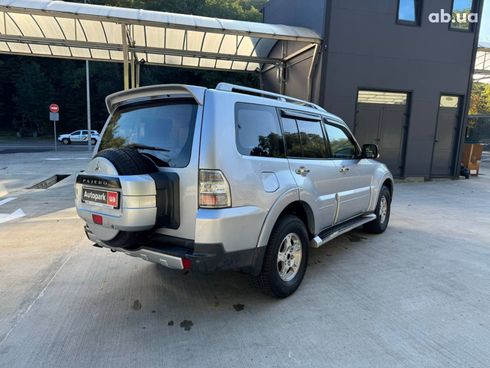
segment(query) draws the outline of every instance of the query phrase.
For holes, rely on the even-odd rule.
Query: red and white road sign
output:
[[[59,111],[59,106],[56,104],[51,104],[49,107],[49,111],[53,113],[58,113]]]

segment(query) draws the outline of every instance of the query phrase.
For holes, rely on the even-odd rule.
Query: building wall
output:
[[[474,34],[449,30],[447,24],[433,24],[428,21],[428,14],[442,10],[451,11],[451,0],[424,0],[420,27],[408,26],[396,24],[397,0],[332,0],[326,75],[323,81],[325,94],[322,104],[331,112],[340,116],[352,126],[355,118],[355,107],[358,88],[406,91],[412,93],[405,161],[405,176],[429,176],[430,167],[440,96],[442,92],[450,94],[466,95],[470,73]]]
[[[264,12],[264,21],[304,26],[319,30],[320,18],[328,23],[322,33],[327,44],[316,78],[319,89],[316,100],[329,111],[340,116],[352,127],[355,119],[357,93],[359,89],[392,90],[412,93],[405,161],[405,176],[429,177],[430,167],[441,93],[460,95],[466,97],[470,73],[475,33],[448,30],[448,24],[433,24],[428,21],[428,14],[444,9],[450,13],[452,0],[424,0],[420,27],[400,25],[396,23],[398,0],[335,0],[313,1],[318,8],[314,11],[302,0],[271,0]],[[294,95],[294,88],[287,88],[287,92]],[[306,77],[296,75],[295,81]],[[329,12],[327,19],[324,12]]]

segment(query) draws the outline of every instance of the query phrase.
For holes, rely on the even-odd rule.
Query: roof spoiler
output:
[[[109,113],[113,114],[116,109],[121,105],[129,101],[136,102],[136,101],[157,99],[164,97],[168,98],[187,97],[193,98],[197,104],[202,105],[204,101],[204,95],[206,88],[196,86],[172,84],[166,85],[156,85],[137,88],[118,92],[111,94],[106,97],[106,105]]]

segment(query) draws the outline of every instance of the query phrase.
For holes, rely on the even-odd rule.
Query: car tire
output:
[[[295,292],[301,283],[306,271],[308,259],[308,234],[305,225],[298,217],[292,215],[288,215],[281,218],[273,229],[265,254],[261,272],[258,276],[252,277],[253,285],[267,294],[273,295],[278,298],[284,298]],[[298,252],[298,245],[300,248]]]
[[[155,173],[159,170],[150,159],[133,149],[125,148],[121,149],[107,149],[99,152],[95,157],[101,157],[106,159],[112,163],[116,169],[119,175],[139,175]],[[140,232],[119,231],[119,233],[112,239],[103,242],[112,247],[128,249],[137,247],[140,242],[144,240],[149,233],[148,231]]]
[[[65,145],[67,145],[71,143],[70,139],[66,138],[64,138],[63,140],[62,138],[62,143]]]
[[[93,138],[91,140],[91,145],[95,146],[97,142],[97,140]]]
[[[154,173],[158,171],[158,170],[154,163],[147,157],[141,154],[136,150],[128,148],[124,148],[120,149],[108,149],[101,151],[94,156],[97,157],[103,157],[112,163],[116,169],[119,175],[138,175]]]
[[[391,207],[391,194],[389,189],[387,186],[383,186],[380,191],[377,204],[375,211],[376,219],[364,225],[364,229],[369,232],[375,234],[379,234],[383,233],[386,229],[388,225],[390,217]]]

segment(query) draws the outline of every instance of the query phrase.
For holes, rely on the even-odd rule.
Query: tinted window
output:
[[[296,120],[300,134],[300,138],[303,151],[303,157],[308,158],[326,158],[326,145],[322,130],[320,121],[308,121]]]
[[[473,0],[453,0],[452,16],[452,20],[449,26],[454,29],[470,30],[471,23],[469,21],[469,13],[471,13],[473,8]]]
[[[138,145],[151,147],[153,149],[135,148],[140,152],[152,159],[158,166],[185,167],[189,163],[191,152],[197,107],[194,101],[185,99],[178,101],[145,103],[131,106],[117,110],[112,117],[102,137],[99,150],[110,148],[119,148]]]
[[[283,118],[282,121],[283,130],[286,144],[286,150],[287,156],[292,157],[303,157],[303,153],[301,145],[300,136],[297,125],[296,120],[288,118]]]
[[[421,2],[421,0],[399,0],[398,9],[398,16],[397,20],[402,23],[406,23],[419,24],[419,17]]]
[[[308,121],[290,118],[282,118],[282,122],[286,145],[286,150],[287,156],[292,157],[317,158],[326,158],[326,142],[322,130],[320,121]]]
[[[333,158],[346,159],[355,158],[357,155],[357,151],[355,146],[345,131],[338,127],[333,125],[328,124],[324,124],[327,133],[328,139],[330,146],[330,150]]]
[[[284,157],[284,144],[279,125],[277,113],[275,109],[271,107],[250,104],[238,103],[236,106],[236,141],[238,150],[242,155],[272,157]]]
[[[71,135],[79,135],[81,131],[74,131],[76,132],[72,132]]]

